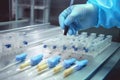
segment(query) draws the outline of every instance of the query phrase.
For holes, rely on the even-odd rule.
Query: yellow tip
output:
[[[37,65],[37,69],[42,66],[46,64],[46,62],[42,62]]]
[[[30,65],[30,63],[31,62],[27,61],[26,62],[20,65],[20,69],[22,69]]]
[[[49,65],[45,64],[37,68],[39,72],[40,71],[41,71],[49,67],[47,66]]]
[[[68,68],[70,69],[66,69],[64,72],[64,77],[66,77],[70,75],[73,71],[73,68]]]
[[[62,65],[58,65],[60,66],[57,66],[53,69],[54,73],[55,74],[61,71],[62,69]]]

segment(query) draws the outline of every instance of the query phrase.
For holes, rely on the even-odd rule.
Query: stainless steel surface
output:
[[[92,80],[103,80],[107,75],[113,68],[120,59],[120,48],[118,48],[118,50],[113,54],[112,55],[104,64],[95,74],[91,79]]]
[[[53,80],[55,77],[55,80],[91,80],[90,77],[95,74],[93,73],[96,72],[99,67],[110,57],[111,57],[111,56],[117,49],[118,48],[120,47],[120,44],[116,43],[112,43],[112,45],[107,48],[107,49],[102,52],[103,53],[99,55],[93,59],[94,60],[89,61],[88,65],[83,69],[77,72],[76,72],[69,76],[64,79],[61,79],[60,75],[59,77],[59,74],[55,76],[53,76]],[[48,78],[47,80],[49,80]]]
[[[104,66],[101,70],[100,72],[99,68],[104,64],[105,64],[105,63],[108,59],[113,57],[114,59],[116,58],[112,55],[116,53],[114,52],[120,47],[120,43],[112,42],[112,44],[99,55],[97,56],[93,59],[89,59],[89,62],[87,66],[81,70],[72,74],[69,76],[65,78],[61,78],[63,77],[59,76],[63,74],[63,72],[59,72],[61,73],[55,75],[51,77],[46,79],[47,80],[89,80],[93,77],[91,76],[95,76],[94,72],[95,73],[98,72],[98,71],[104,75],[108,74],[107,73],[103,74],[104,73],[103,68],[104,70]],[[18,31],[22,33],[22,32],[26,32],[28,34],[27,36],[30,41],[30,43],[31,47],[29,47],[23,52],[26,52],[28,54],[28,58],[29,58],[38,54],[42,52],[41,48],[41,44],[44,40],[48,40],[52,38],[52,39],[57,36],[61,34],[62,33],[59,27],[57,28],[56,29],[54,25],[54,27],[50,25],[45,25],[41,25],[41,27],[38,27],[38,25],[34,25],[36,26],[28,26],[28,28],[16,29],[11,30],[7,31],[6,32],[18,32]],[[31,73],[33,69],[34,68],[28,68],[30,69],[21,72],[15,73],[14,73],[17,68],[19,65],[19,64],[17,65],[12,67],[8,70],[5,71],[8,73],[2,72],[0,74],[0,80],[35,80],[36,78],[36,77],[40,76],[40,74],[36,75],[34,75],[35,73],[35,71],[33,75],[31,75]],[[6,65],[13,61],[14,56],[15,58],[15,53],[14,55],[5,56],[0,63],[0,65],[2,64],[6,64]],[[68,56],[69,53],[67,53],[61,56],[63,57],[67,55],[68,57],[72,57],[73,56]],[[55,52],[54,54],[48,53],[49,57],[50,57],[56,54]],[[98,76],[99,76],[99,72],[98,74],[95,74]],[[5,32],[1,32],[1,33],[5,33]],[[44,28],[42,27],[44,26]],[[46,55],[45,53],[44,55]],[[12,61],[9,61],[10,60]],[[13,73],[15,74],[12,74]]]
[[[50,77],[50,78],[50,80],[54,80],[52,79],[51,78],[55,78],[53,79],[55,80],[89,80],[89,77],[94,74],[95,70],[96,72],[98,68],[110,57],[111,57],[111,56],[118,47],[120,47],[120,44],[116,43],[113,42],[112,45],[102,52],[103,53],[99,55],[94,59],[90,60],[87,66],[81,70],[72,74],[69,76],[63,79],[59,76],[63,73],[62,72],[54,76]],[[24,71],[22,72],[16,73],[10,76],[6,75],[3,75],[7,78],[4,80],[17,80],[15,79],[20,80],[27,80],[25,79],[33,80],[37,77],[41,75],[34,76],[33,74],[33,76],[31,75],[33,77],[27,76],[33,71],[29,71],[29,68],[28,71]],[[40,46],[32,48],[25,52],[29,53],[29,57],[34,56],[40,53]],[[15,70],[15,67],[14,67],[10,69],[10,71],[13,70]],[[12,73],[13,72],[9,73],[12,74]],[[48,80],[49,80],[49,78],[47,79]],[[52,56],[51,54],[50,56]]]
[[[45,28],[48,26],[49,26],[48,29],[50,27],[49,23],[47,23],[43,24],[31,25],[23,27],[14,28],[12,29],[4,30],[0,31],[1,34],[4,33],[16,31],[23,30],[23,31],[33,29],[41,27],[42,29],[42,27]],[[43,27],[44,26],[46,27]]]

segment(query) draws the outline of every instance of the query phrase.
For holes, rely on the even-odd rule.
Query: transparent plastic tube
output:
[[[91,53],[99,53],[103,50],[108,46],[111,44],[112,36],[111,35],[107,35],[106,38],[101,40],[97,41],[88,48]]]
[[[65,70],[64,71],[63,73],[59,75],[54,77],[54,76],[50,78],[45,79],[48,80],[62,80],[66,77],[75,72],[80,70],[87,65],[88,61],[89,60],[83,60],[81,61],[77,61],[76,65],[74,65],[71,67]],[[34,79],[37,80],[39,79]]]
[[[4,67],[5,68],[0,69],[0,72],[2,72],[6,70],[7,69],[8,69],[13,66],[23,62],[25,61],[27,54],[25,53],[21,53],[23,54],[16,55],[16,59],[11,63]]]
[[[59,64],[51,70],[47,72],[40,75],[37,79],[42,79],[43,80],[58,73],[59,72],[64,70],[70,67],[75,63],[76,59],[75,58],[72,58],[65,60]]]

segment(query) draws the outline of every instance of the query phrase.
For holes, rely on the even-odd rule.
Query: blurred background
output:
[[[5,1],[0,1],[0,30],[3,30],[16,28],[23,27],[29,25],[45,23],[51,23],[49,24],[54,25],[59,26],[58,19],[59,14],[65,9],[69,6],[70,2],[70,0],[3,0]],[[120,41],[119,35],[120,33],[120,29],[116,28],[114,28],[107,30],[109,29],[104,29],[101,27],[98,29],[90,29],[86,31],[91,32],[95,32],[109,34],[114,35],[114,36],[113,40],[118,42],[119,41]],[[86,0],[75,0],[74,3],[75,4],[82,4],[86,3]]]

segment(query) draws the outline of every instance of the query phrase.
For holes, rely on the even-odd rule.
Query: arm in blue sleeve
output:
[[[99,11],[98,9],[98,23],[96,27],[101,26],[103,26],[105,28],[110,28],[116,26],[119,28],[120,28],[120,0],[88,0],[87,2],[89,5],[89,3],[94,5],[98,7]]]

